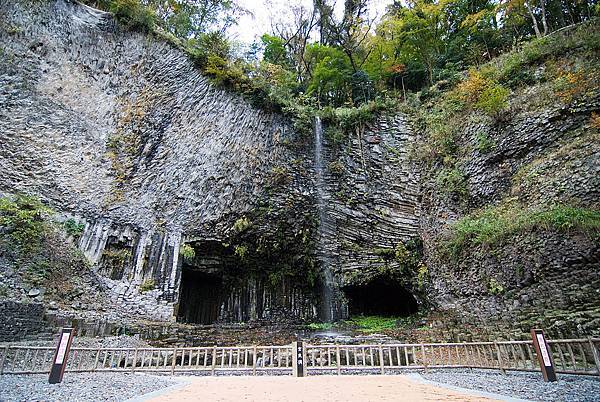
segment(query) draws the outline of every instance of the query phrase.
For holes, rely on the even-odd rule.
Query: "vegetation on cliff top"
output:
[[[227,30],[240,15],[248,12],[231,0],[170,1],[144,0],[87,0],[88,4],[113,12],[120,21],[131,28],[153,32],[183,48],[190,57],[216,84],[231,88],[243,94],[260,106],[283,111],[294,118],[298,131],[310,132],[312,118],[318,109],[334,108],[322,111],[341,132],[347,132],[369,120],[378,112],[395,106],[386,99],[405,99],[413,92],[423,90],[440,81],[452,86],[460,80],[461,72],[479,66],[531,37],[541,38],[562,27],[589,19],[600,10],[596,0],[569,1],[563,0],[522,1],[512,0],[452,0],[393,2],[379,21],[373,18],[368,0],[345,1],[342,16],[336,16],[333,2],[320,0],[308,7],[300,3],[289,4],[290,15],[273,18],[271,31],[263,34],[259,40],[247,46],[227,38]],[[533,53],[527,49],[502,64],[506,67],[495,74],[476,72],[456,91],[464,93],[456,99],[493,116],[505,107],[511,81],[523,78],[519,66],[537,57],[543,57],[543,52]]]

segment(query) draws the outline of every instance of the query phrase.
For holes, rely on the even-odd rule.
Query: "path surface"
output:
[[[214,401],[258,401],[262,402],[277,401],[297,402],[364,401],[492,401],[495,400],[420,382],[402,375],[384,376],[329,376],[323,375],[303,378],[286,377],[210,377],[192,378],[190,383],[180,388],[168,390],[160,394],[137,400],[157,402]]]

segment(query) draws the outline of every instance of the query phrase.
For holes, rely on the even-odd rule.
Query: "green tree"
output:
[[[217,58],[221,60],[223,64],[227,64],[230,58],[232,53],[230,44],[224,34],[218,31],[213,32],[198,34],[197,37],[189,40],[187,45],[188,51],[197,64],[202,67],[206,65],[210,57]]]
[[[150,9],[147,8],[140,4],[138,0],[112,0],[109,5],[109,11],[113,13],[118,20],[130,28],[145,31],[151,30],[155,22],[155,16]]]
[[[308,89],[308,93],[316,96],[321,103],[328,104],[340,105],[349,99],[349,85],[351,76],[353,71],[350,61],[344,52],[339,49],[315,43],[307,46],[307,58],[312,66],[312,76],[309,82]]]
[[[241,8],[232,0],[148,0],[148,7],[155,12],[163,27],[169,32],[182,39],[189,39],[197,37],[200,34],[212,31],[217,31],[223,33],[232,25],[235,24],[238,16],[247,11]]]
[[[280,65],[286,67],[291,66],[291,61],[285,47],[285,41],[281,37],[265,34],[261,36],[261,41],[264,46],[263,60],[269,63]]]

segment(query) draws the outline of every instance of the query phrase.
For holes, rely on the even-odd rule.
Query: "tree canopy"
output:
[[[179,40],[204,72],[219,82],[246,91],[267,93],[272,102],[285,105],[297,99],[298,94],[305,94],[318,106],[360,105],[382,94],[394,93],[403,98],[407,91],[420,90],[440,81],[453,81],[463,71],[488,61],[502,52],[517,47],[528,38],[545,36],[563,27],[591,19],[600,12],[600,0],[412,0],[394,1],[377,21],[369,13],[369,0],[345,0],[343,13],[336,18],[333,0],[314,0],[312,8],[299,3],[289,5],[291,17],[286,20],[273,20],[269,31],[244,51],[227,37],[227,31],[239,15],[246,12],[233,0],[88,0],[94,5],[108,9],[134,29],[156,29],[174,36]]]

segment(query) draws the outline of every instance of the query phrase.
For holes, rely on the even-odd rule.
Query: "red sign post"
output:
[[[545,382],[553,382],[557,380],[555,369],[550,349],[544,335],[543,330],[539,329],[532,329],[531,334],[533,339],[533,343],[542,373]]]
[[[73,338],[73,328],[62,328],[61,334],[54,357],[49,379],[49,384],[54,384],[62,382],[63,377],[67,362]]]

